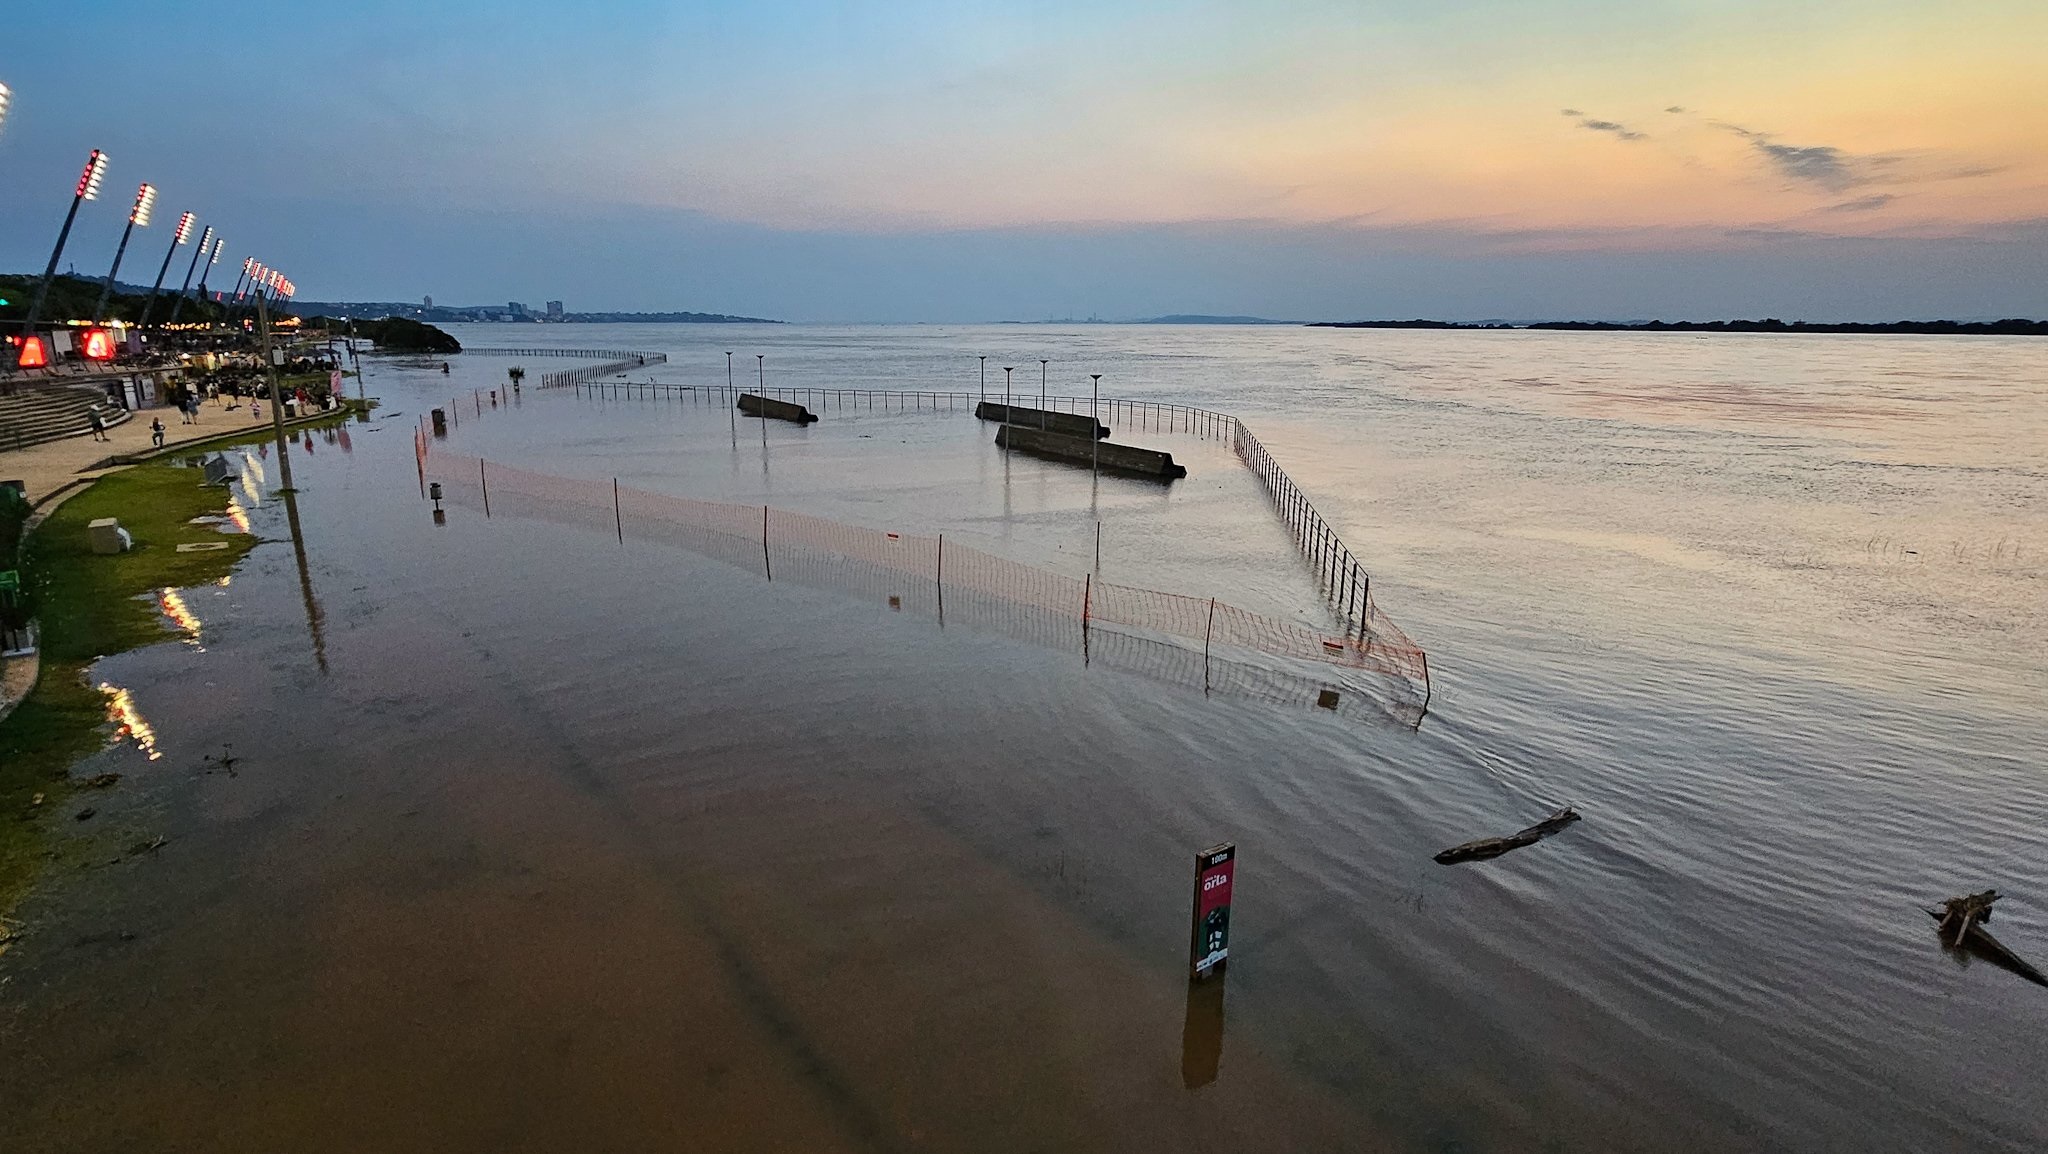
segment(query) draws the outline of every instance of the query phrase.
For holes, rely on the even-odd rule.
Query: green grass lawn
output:
[[[169,638],[151,594],[158,590],[203,584],[224,576],[257,543],[251,535],[224,535],[211,526],[188,524],[190,518],[226,509],[227,490],[201,486],[201,470],[154,462],[105,477],[67,501],[30,533],[23,545],[24,584],[40,621],[42,670],[36,689],[0,725],[0,916],[10,911],[33,881],[45,857],[48,828],[72,812],[61,804],[69,792],[69,767],[105,743],[106,706],[100,693],[86,683],[86,669],[96,658]],[[131,551],[115,556],[94,555],[85,530],[91,519],[115,516],[135,539]],[[179,542],[228,542],[226,550],[177,553]],[[44,805],[31,808],[31,797],[43,792]]]

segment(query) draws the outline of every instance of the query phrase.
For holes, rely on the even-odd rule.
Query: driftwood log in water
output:
[[[2048,986],[2048,976],[2003,945],[1983,927],[1992,917],[1992,905],[2001,897],[1994,889],[1943,901],[1941,908],[1927,911],[1938,923],[1944,945],[1952,949],[1967,949],[2035,983]]]
[[[1513,850],[1530,845],[1562,830],[1581,818],[1574,809],[1567,807],[1557,811],[1547,818],[1515,834],[1505,837],[1479,839],[1442,851],[1433,857],[1439,864],[1455,864],[1464,862],[1490,860]]]

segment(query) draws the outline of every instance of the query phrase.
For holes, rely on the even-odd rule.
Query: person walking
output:
[[[187,400],[190,422],[193,426],[198,424],[201,406],[201,399],[197,392],[188,393]]]
[[[105,432],[105,422],[96,408],[89,411],[89,421],[93,439],[101,442],[109,440]]]
[[[154,446],[160,450],[164,445],[166,429],[159,417],[153,417],[151,424],[151,433]]]
[[[181,416],[181,423],[191,424],[191,413],[187,398],[184,394],[180,393],[176,397],[174,402]]]

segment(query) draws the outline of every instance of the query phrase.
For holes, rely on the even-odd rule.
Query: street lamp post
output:
[[[762,441],[764,452],[764,469],[765,467],[765,456],[768,447],[767,434],[767,408],[765,404],[765,354],[757,354],[757,392],[764,402],[760,407]]]
[[[214,228],[209,224],[203,230],[196,250],[188,264],[188,269],[176,299],[167,325],[176,323],[187,293],[191,286],[193,274],[202,258],[206,256],[209,245],[215,238]]]
[[[986,363],[987,357],[983,355],[979,356],[980,366],[980,402],[985,404],[986,400]]]
[[[188,211],[182,214],[171,241],[138,323],[138,329],[146,329],[156,300],[177,247],[188,243],[196,214]]]
[[[1046,376],[1048,360],[1041,357],[1041,428],[1043,432],[1047,428],[1049,419],[1046,414],[1047,392]]]
[[[103,284],[102,292],[95,306],[92,323],[96,326],[101,323],[113,284],[134,229],[138,227],[147,227],[150,221],[157,193],[153,185],[145,182],[140,185],[112,265]]]
[[[729,412],[729,424],[731,428],[732,446],[736,451],[737,445],[736,416],[737,406],[733,386],[733,351],[726,351],[728,375],[727,405]]]
[[[25,318],[22,330],[24,337],[32,334],[40,315],[80,204],[96,198],[106,169],[108,158],[102,150],[94,149],[90,154],[74,192],[74,197],[32,304]]]

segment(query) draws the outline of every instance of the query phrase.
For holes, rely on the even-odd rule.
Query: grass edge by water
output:
[[[226,510],[228,490],[202,486],[200,471],[158,460],[104,476],[63,503],[29,532],[23,544],[24,590],[33,590],[41,629],[41,674],[30,693],[0,724],[0,918],[10,915],[41,874],[58,821],[71,812],[62,804],[71,793],[70,766],[103,746],[108,713],[100,694],[87,682],[87,671],[98,658],[168,639],[158,609],[142,596],[156,590],[202,584],[226,576],[258,542],[254,535],[221,533],[211,525],[190,525],[191,518]],[[113,557],[92,554],[85,534],[89,521],[106,516],[116,517],[135,539],[131,551]],[[226,542],[226,549],[179,554],[175,546],[188,542]],[[30,805],[36,792],[45,795],[41,806]]]

